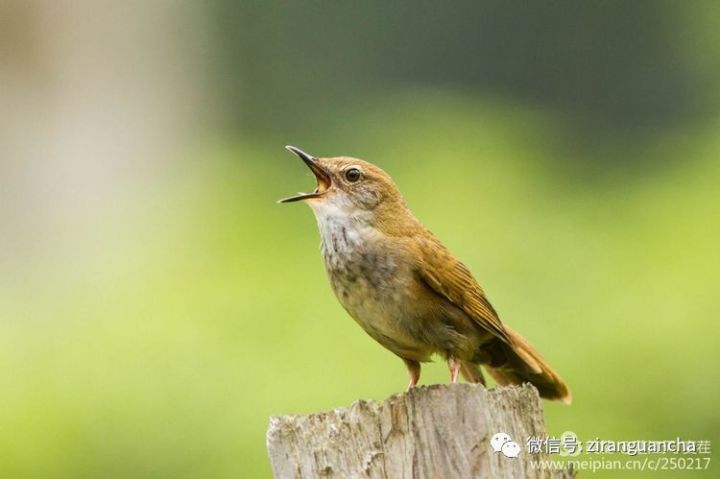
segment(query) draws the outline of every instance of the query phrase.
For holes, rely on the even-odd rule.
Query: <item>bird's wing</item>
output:
[[[461,309],[481,327],[512,346],[512,341],[494,309],[486,297],[483,291],[466,266],[459,261],[444,245],[435,239],[422,238],[419,242],[420,260],[417,266],[420,278],[434,291]]]

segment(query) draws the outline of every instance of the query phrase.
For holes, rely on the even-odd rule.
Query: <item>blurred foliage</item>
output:
[[[344,405],[358,398],[382,399],[405,388],[403,363],[369,339],[340,308],[328,287],[317,249],[318,239],[310,209],[302,205],[276,205],[276,198],[313,185],[310,174],[278,142],[256,136],[200,149],[137,197],[135,204],[118,204],[86,234],[86,243],[65,242],[63,260],[75,266],[61,271],[49,263],[40,278],[26,278],[34,287],[3,285],[0,307],[16,320],[0,322],[0,391],[0,477],[268,477],[264,438],[269,415],[317,411]],[[556,117],[479,98],[421,92],[393,97],[349,113],[322,133],[325,140],[299,144],[318,155],[348,153],[374,160],[393,175],[417,215],[470,266],[504,318],[538,346],[572,386],[575,403],[569,407],[545,402],[548,426],[553,434],[572,429],[582,438],[640,439],[690,438],[720,440],[717,334],[720,218],[718,123],[667,134],[651,143],[627,145],[603,154],[667,159],[668,167],[631,176],[609,172],[585,184],[572,175],[541,167],[558,159],[568,161],[577,154]],[[447,381],[445,365],[436,362],[425,368],[422,383]],[[597,477],[626,477],[615,471]]]
[[[244,129],[279,132],[297,120],[287,112],[300,112],[304,121],[315,123],[331,107],[333,114],[348,102],[367,95],[410,86],[475,91],[550,108],[572,115],[578,129],[591,138],[622,134],[644,134],[659,127],[677,125],[706,118],[720,107],[716,81],[720,72],[720,44],[717,32],[718,3],[710,1],[680,2],[661,0],[582,2],[564,0],[549,2],[459,1],[449,5],[428,0],[413,2],[272,2],[215,0],[214,4],[224,66],[224,96],[230,103],[230,118]]]

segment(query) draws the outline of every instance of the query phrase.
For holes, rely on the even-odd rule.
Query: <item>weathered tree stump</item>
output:
[[[267,445],[275,478],[421,478],[434,479],[457,478],[571,478],[570,471],[551,471],[531,466],[549,458],[545,453],[530,454],[523,450],[516,459],[493,450],[490,440],[496,433],[505,432],[524,449],[527,437],[546,437],[546,433],[540,400],[536,390],[529,385],[493,389],[488,391],[480,384],[450,384],[416,388],[408,393],[394,395],[380,404],[373,401],[358,400],[348,407],[312,415],[272,417],[267,435]]]

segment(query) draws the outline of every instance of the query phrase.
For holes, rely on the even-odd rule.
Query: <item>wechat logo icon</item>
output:
[[[490,439],[491,446],[496,453],[501,452],[505,457],[512,458],[517,458],[519,455],[521,450],[519,444],[513,441],[507,433],[501,432],[496,434]]]

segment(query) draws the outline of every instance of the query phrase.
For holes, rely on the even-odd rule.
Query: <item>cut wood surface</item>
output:
[[[407,393],[392,396],[381,403],[359,399],[348,407],[311,415],[272,417],[267,434],[267,446],[275,478],[425,478],[429,479],[460,478],[573,478],[569,471],[552,471],[532,466],[550,458],[545,454],[530,454],[525,449],[527,437],[547,437],[539,395],[531,385],[498,388],[488,391],[483,386],[474,384],[447,384],[416,388]],[[508,434],[521,448],[520,456],[514,459],[494,450],[489,440],[499,432]]]

